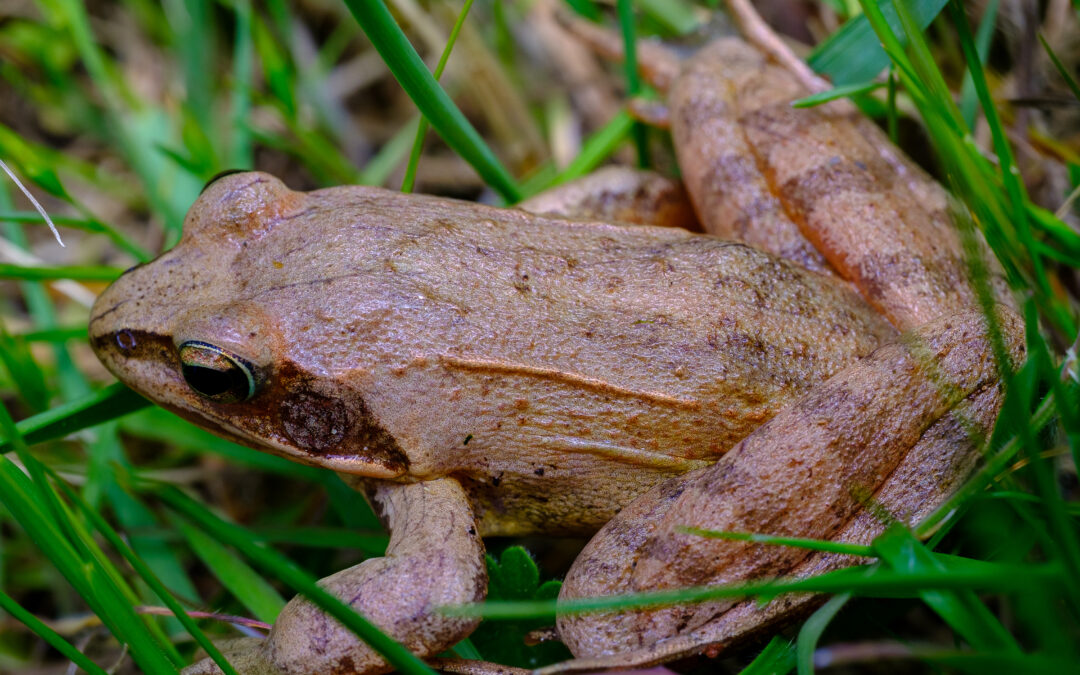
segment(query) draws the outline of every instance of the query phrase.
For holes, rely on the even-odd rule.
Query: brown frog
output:
[[[202,427],[255,448],[336,471],[369,496],[392,533],[387,554],[324,579],[322,583],[420,656],[434,655],[469,634],[476,622],[437,613],[435,607],[482,600],[486,586],[481,535],[598,532],[569,573],[562,596],[570,598],[810,573],[853,561],[794,549],[696,538],[676,528],[690,526],[868,542],[883,526],[862,507],[869,502],[910,523],[929,513],[969,473],[1001,400],[997,371],[942,190],[843,104],[794,111],[788,103],[805,92],[790,73],[738,39],[712,44],[677,69],[669,94],[672,130],[688,191],[709,235],[667,227],[601,222],[609,218],[655,221],[686,220],[679,187],[652,176],[615,170],[510,210],[354,185],[299,194],[266,173],[240,173],[212,181],[187,215],[182,242],[156,260],[127,272],[97,299],[89,331],[101,361],[129,386]],[[767,604],[725,603],[560,619],[559,633],[579,659],[564,668],[639,665],[716,649],[780,621],[814,600],[802,595]],[[381,657],[302,597],[287,605],[267,639],[231,643],[226,653],[242,673],[375,673],[390,670]],[[1021,328],[996,267],[990,267],[997,319],[1013,359],[1022,358]],[[186,672],[218,672],[208,659]]]

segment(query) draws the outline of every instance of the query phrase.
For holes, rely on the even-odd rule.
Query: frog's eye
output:
[[[254,370],[249,362],[214,345],[199,341],[187,341],[180,345],[179,352],[183,377],[189,387],[201,396],[220,403],[230,403],[248,400],[253,396],[256,390],[256,382]]]
[[[228,169],[217,173],[207,181],[200,192],[201,195],[204,192],[216,181],[226,176],[246,172],[242,169]]]

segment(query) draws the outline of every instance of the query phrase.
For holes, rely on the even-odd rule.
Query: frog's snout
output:
[[[148,367],[158,371],[166,361],[161,353],[172,345],[167,328],[159,317],[168,315],[159,306],[146,300],[150,295],[145,283],[151,278],[144,265],[125,272],[98,297],[91,309],[88,331],[90,344],[99,359],[118,379],[132,386],[147,375]]]

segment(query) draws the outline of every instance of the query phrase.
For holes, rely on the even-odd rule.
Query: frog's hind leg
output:
[[[681,182],[654,172],[609,165],[580,179],[551,188],[518,204],[517,208],[540,215],[551,215],[574,219],[678,227],[694,231],[701,231],[693,207]]]
[[[712,42],[687,61],[669,93],[672,137],[686,186],[706,231],[721,237],[740,241],[821,273],[832,274],[832,267],[803,232],[788,210],[780,192],[769,178],[767,168],[747,134],[743,120],[745,109],[774,104],[786,106],[805,91],[785,69],[770,62],[757,50],[735,37]]]
[[[458,481],[447,478],[410,484],[376,483],[369,492],[392,532],[385,557],[373,558],[319,581],[322,587],[352,606],[392,638],[422,657],[439,653],[468,635],[479,620],[441,615],[435,608],[480,601],[485,595],[487,581],[483,548],[469,501]],[[306,598],[297,596],[283,609],[266,640],[234,640],[226,655],[242,675],[316,675],[329,674],[370,675],[393,670],[381,656]],[[184,675],[221,673],[207,658],[185,670]]]
[[[808,109],[792,108],[792,101],[810,93],[795,74],[741,41],[724,40],[709,46],[688,62],[671,91],[672,131],[687,186],[707,231],[731,235],[790,259],[785,240],[809,242],[827,267],[856,286],[865,298],[901,330],[909,330],[937,317],[978,305],[976,295],[968,277],[964,242],[952,217],[946,192],[894,146],[847,101],[834,101]],[[1012,304],[1003,273],[977,233],[971,233],[997,303]],[[783,236],[773,245],[773,229]]]
[[[1001,398],[998,373],[983,316],[975,311],[931,322],[841,371],[745,439],[716,464],[662,484],[628,506],[592,539],[567,576],[560,600],[716,584],[731,584],[764,577],[802,577],[857,563],[852,557],[739,541],[706,539],[682,532],[681,527],[814,538],[869,544],[884,526],[864,505],[868,503],[910,525],[926,517],[965,479],[977,461],[980,442],[992,426]],[[559,634],[579,659],[550,671],[639,666],[729,647],[820,602],[820,595],[782,595],[762,608],[753,600],[721,600],[690,606],[559,617]],[[1022,320],[1002,307],[996,314],[1013,360],[1022,358]]]

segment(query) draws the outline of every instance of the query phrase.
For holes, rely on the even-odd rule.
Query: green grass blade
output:
[[[938,528],[976,494],[981,493],[993,480],[999,474],[1014,460],[1022,448],[1022,442],[1019,437],[1013,436],[1003,443],[998,451],[989,457],[964,485],[915,528],[915,536],[922,537]],[[1035,412],[1031,417],[1030,424],[1033,433],[1038,433],[1054,419],[1056,404],[1052,392],[1042,400]]]
[[[285,604],[285,600],[269,583],[249,566],[216,540],[183,521],[178,521],[177,525],[194,552],[233,596],[238,600],[258,619],[266,623],[273,623]]]
[[[215,45],[212,39],[210,4],[207,0],[186,0],[182,3],[164,2],[163,7],[171,27],[177,56],[176,61],[182,70],[185,97],[183,105],[201,130],[213,129],[213,119],[211,79],[206,76],[213,70],[213,63],[217,62]]]
[[[36,460],[29,453],[6,409],[0,405],[0,429],[11,439],[24,465],[34,478],[28,476],[5,457],[0,457],[0,500],[38,547],[120,641],[130,645],[132,657],[144,672],[154,675],[174,674],[179,663],[172,658],[178,658],[171,644],[156,641],[147,625],[134,611],[125,593],[114,585],[114,578],[100,566],[101,559],[96,555],[84,559],[61,530],[42,497],[43,492],[51,489],[47,483],[38,483],[43,473]]]
[[[890,64],[887,80],[887,101],[886,106],[887,128],[890,141],[896,145],[899,141],[899,135],[898,124],[899,116],[896,103],[897,99],[898,81],[895,65]]]
[[[691,4],[682,0],[635,0],[645,14],[676,35],[684,35],[696,29],[700,24]]]
[[[114,419],[151,405],[148,401],[120,383],[116,383],[83,398],[51,409],[20,421],[17,426],[20,434],[20,438],[31,444],[62,437],[108,420]],[[0,445],[0,451],[5,453],[13,449],[12,437],[8,436]]]
[[[1080,611],[1080,540],[1065,508],[1057,473],[1041,454],[1041,447],[1029,425],[1020,424],[1020,433],[1037,492],[1042,501],[1042,511],[1049,526],[1048,552],[1063,563],[1067,572],[1061,591],[1063,596],[1069,598],[1075,611]],[[1040,339],[1029,339],[1029,364],[1042,370],[1042,379],[1052,381],[1056,401],[1060,399],[1065,390],[1057,374],[1046,344]],[[1014,395],[1005,400],[1002,414],[1022,419],[1020,415],[1030,409],[1030,405],[1022,406]],[[1070,425],[1076,424],[1077,411],[1067,411],[1061,421]],[[1038,320],[1034,315],[1030,317],[1031,324]]]
[[[810,675],[815,672],[814,663],[814,654],[821,636],[837,613],[845,606],[852,596],[844,592],[831,598],[808,618],[799,631],[796,649],[796,662],[799,675]]]
[[[1080,101],[1080,86],[1068,68],[1064,65],[1056,54],[1051,48],[1043,35],[1039,34],[1039,40],[1048,56],[1076,99]]]
[[[902,48],[901,40],[875,3],[863,0],[863,8],[867,17],[894,63],[901,81],[919,110],[955,190],[972,212],[1013,283],[1026,282],[1032,286],[1036,300],[1052,324],[1068,335],[1075,333],[1075,321],[1072,313],[1061,301],[1050,286],[1043,264],[1033,253],[1037,251],[1027,219],[1014,217],[1018,207],[1028,213],[1027,200],[1013,164],[1006,158],[999,161],[1011,167],[1003,171],[989,162],[975,146],[914,18],[903,3],[897,6],[903,35],[910,45],[910,55]],[[975,87],[984,105],[989,104],[983,76],[966,23],[961,13],[951,9],[949,14],[957,18],[961,47],[972,66]],[[986,113],[990,126],[1000,128],[999,120],[992,108]]]
[[[690,588],[597,598],[584,598],[558,603],[558,613],[565,614],[653,607],[730,598],[758,596],[769,598],[789,592],[850,593],[858,596],[887,598],[918,597],[927,591],[948,590],[976,590],[998,592],[1027,592],[1035,585],[1052,587],[1061,583],[1063,571],[1060,565],[1018,565],[997,564],[991,569],[971,569],[931,570],[900,573],[885,569],[875,569],[871,575],[865,567],[846,568],[803,579],[758,580],[738,584]],[[473,616],[502,619],[512,619],[554,615],[556,608],[555,601],[528,601],[524,602],[492,602],[440,608],[446,614],[457,616]]]
[[[108,675],[106,671],[84,656],[80,651],[47,625],[32,614],[23,608],[0,589],[0,608],[25,625],[52,647],[60,652],[75,665],[92,675]]]
[[[960,635],[977,649],[1019,652],[1020,648],[1016,641],[972,591],[926,590],[920,594],[924,602],[936,612]],[[886,563],[896,571],[922,573],[939,571],[946,572],[945,567],[937,561],[933,555],[904,528],[894,525],[874,541],[874,547]],[[998,570],[987,570],[992,574]]]
[[[59,529],[81,558],[90,584],[101,604],[101,609],[113,618],[119,638],[127,640],[142,655],[135,658],[155,660],[160,652],[176,667],[183,665],[183,661],[171,642],[154,619],[139,616],[134,609],[138,602],[138,596],[126,581],[126,577],[99,546],[82,519],[78,518],[60,497],[44,466],[35,458],[17,448],[18,453],[42,501],[48,509],[53,522],[59,524]],[[155,656],[148,656],[151,651]]]
[[[45,376],[25,341],[15,338],[8,333],[5,326],[0,321],[0,360],[15,384],[20,398],[33,411],[44,411],[48,406],[50,393]]]
[[[322,527],[305,526],[297,527],[254,528],[252,534],[261,542],[318,548],[329,548],[358,550],[369,556],[380,556],[385,552],[389,537],[381,532],[361,532],[345,527]]]
[[[95,460],[91,466],[98,464],[96,459],[99,454],[108,460],[97,477],[97,483],[93,483],[88,479],[82,490],[83,501],[97,509],[98,499],[104,497],[120,525],[128,535],[128,542],[133,550],[158,579],[177,596],[193,600],[199,595],[187,572],[187,567],[179,554],[178,546],[155,535],[164,529],[156,513],[117,483],[129,466],[116,430],[117,426],[113,422],[97,427],[97,438],[91,447]],[[167,602],[167,598],[158,594],[157,599],[147,597],[147,602]],[[169,620],[166,627],[171,631],[180,628]]]
[[[72,339],[86,341],[88,330],[84,324],[72,326],[65,326],[28,331],[24,333],[14,335],[11,337],[28,342],[65,342]]]
[[[94,234],[101,234],[107,237],[119,247],[129,253],[139,261],[146,261],[151,257],[148,252],[114,228],[92,217],[55,216],[50,214],[51,220],[59,227],[64,227]],[[25,223],[37,225],[46,225],[44,218],[37,212],[14,211],[0,212],[0,222],[5,222]]]
[[[361,173],[360,183],[367,185],[384,185],[394,170],[408,154],[414,140],[419,137],[418,132],[419,126],[427,123],[422,116],[417,115],[408,122],[399,130],[382,146],[377,154],[366,164]]]
[[[167,131],[163,129],[163,116],[160,112],[148,109],[133,111],[126,103],[127,95],[109,67],[103,50],[96,44],[85,5],[77,0],[58,0],[53,4],[55,15],[54,20],[67,31],[95,87],[104,101],[109,131],[140,179],[155,212],[164,218],[167,227],[174,238],[178,238],[186,208],[199,188],[188,173],[169,172],[163,155],[156,149]]]
[[[171,610],[176,618],[196,641],[222,669],[226,675],[238,675],[220,652],[199,628],[194,621],[143,560],[120,536],[97,511],[54,475],[54,479],[64,492],[68,499],[79,506],[81,513],[91,521],[95,528],[128,563],[161,601]]]
[[[509,202],[519,201],[521,197],[518,186],[474,128],[432,76],[381,0],[345,0],[346,4],[397,80],[433,127],[450,147],[478,171],[480,176]]]
[[[360,531],[383,532],[383,527],[367,500],[355,489],[346,484],[336,473],[328,470],[320,470],[316,479],[327,492],[331,504],[338,517],[345,526]],[[385,547],[374,552],[380,555],[385,551]]]
[[[807,108],[816,106],[830,101],[869,93],[886,85],[885,83],[872,80],[870,81],[840,86],[795,100],[790,104],[795,108]]]
[[[602,14],[598,6],[591,0],[565,0],[565,3],[575,12],[583,17],[593,21],[600,21],[602,18]]]
[[[314,578],[280,554],[256,544],[243,530],[220,519],[176,489],[165,485],[156,492],[171,508],[222,543],[228,543],[261,568],[283,582],[295,591],[304,595],[352,631],[385,658],[391,665],[408,675],[432,675],[433,671],[407,649],[383,633],[359,613],[317,585]]]
[[[428,129],[428,123],[426,118],[421,118],[418,126],[401,187],[401,193],[411,193],[414,187],[416,171]],[[455,22],[433,74],[433,78],[437,82],[441,77],[465,20],[473,4],[473,0],[466,0]]]
[[[1002,124],[991,97],[974,40],[971,34],[963,6],[954,0],[949,1],[949,11],[958,32],[961,47],[964,53],[976,93],[991,132],[1001,174],[1012,209],[1013,221],[1021,233],[1027,232],[1027,216],[1023,204],[1027,201],[1026,192],[1017,170],[1014,157]]]
[[[627,96],[632,97],[636,96],[641,92],[642,84],[638,71],[637,52],[636,48],[637,42],[633,10],[631,0],[617,0],[616,5],[623,42],[623,65],[624,75],[627,85]],[[632,126],[631,133],[636,149],[638,168],[645,168],[650,165],[647,132],[646,127],[639,122],[635,121]]]
[[[113,281],[123,273],[123,269],[109,266],[28,266],[6,263],[0,263],[0,279],[37,280],[50,280],[69,279],[79,281]]]
[[[247,169],[253,167],[253,135],[250,129],[250,113],[252,104],[254,45],[252,18],[252,10],[250,0],[234,0],[233,7],[236,22],[232,72],[233,76],[232,95],[230,103],[231,116],[229,148],[225,160],[228,168]]]
[[[876,553],[874,547],[839,542],[793,537],[786,537],[753,533],[716,531],[692,527],[679,526],[674,529],[679,532],[710,538],[751,542],[794,547],[803,549],[857,556],[876,557]]]
[[[796,660],[794,645],[782,638],[777,636],[772,638],[753,661],[740,671],[739,675],[786,675],[796,664]]]
[[[575,159],[547,185],[543,189],[582,177],[598,166],[624,141],[633,127],[633,120],[626,111],[621,111],[606,124],[592,135]]]
[[[990,43],[996,23],[999,4],[999,0],[988,0],[975,39],[980,66],[984,66],[988,56]],[[969,129],[975,129],[975,117],[978,105],[971,73],[967,72],[965,76],[961,87],[960,106],[961,116]]]

